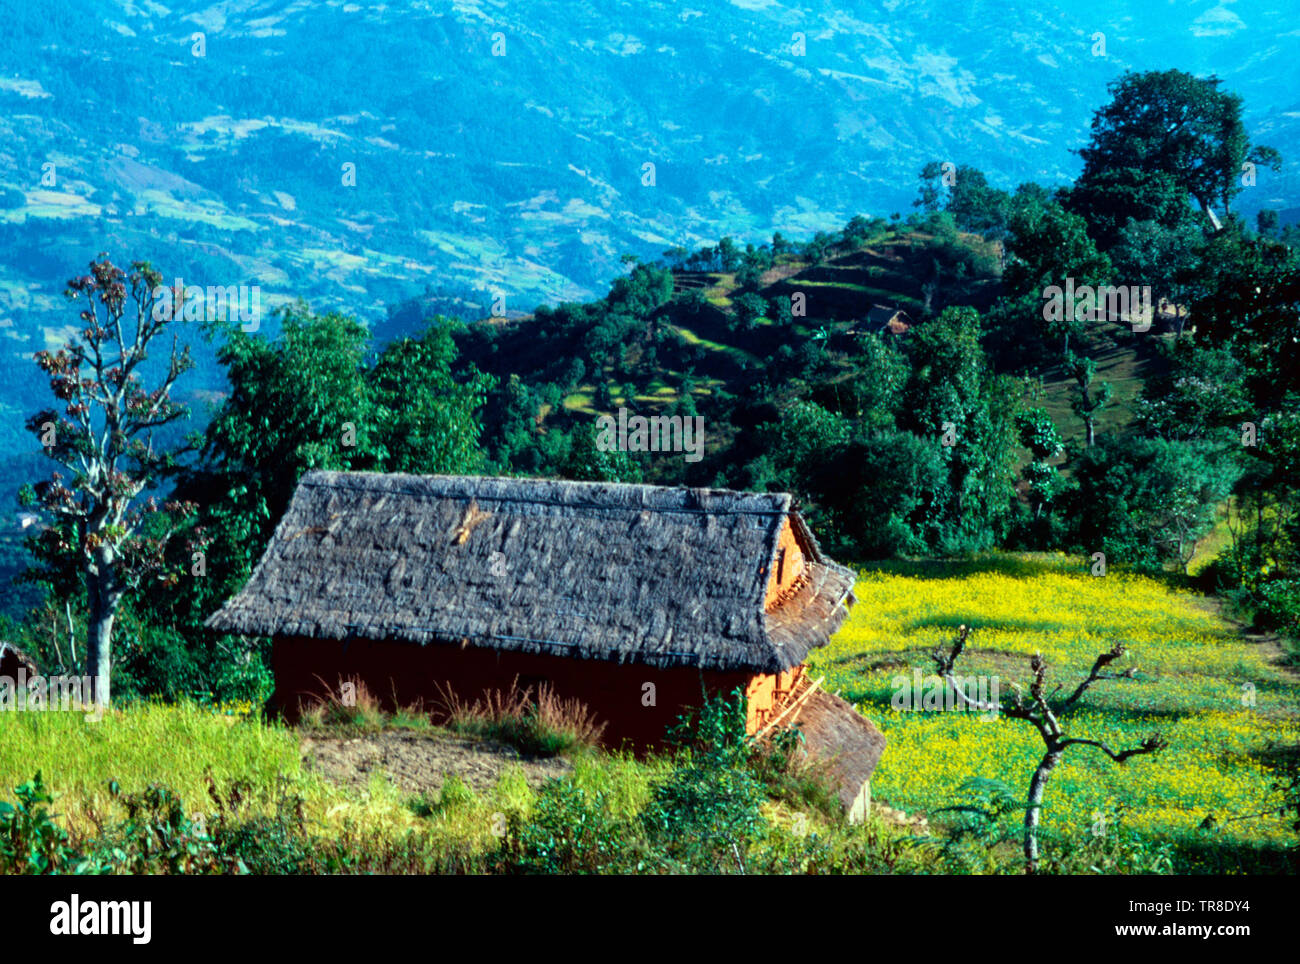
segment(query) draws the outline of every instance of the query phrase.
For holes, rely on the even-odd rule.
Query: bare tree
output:
[[[175,335],[157,387],[147,391],[140,368],[147,362],[150,346],[172,321],[175,312],[159,303],[161,275],[146,262],[133,262],[129,275],[101,254],[87,275],[69,280],[65,293],[69,300],[85,302],[79,316],[85,327],[57,351],[40,350],[34,357],[64,409],[39,411],[26,422],[48,455],[72,474],[66,481],[59,471],[34,487],[36,504],[55,518],[33,544],[51,583],[84,587],[88,609],[87,672],[94,680],[94,702],[101,707],[109,705],[112,629],[123,595],[150,574],[174,583],[176,575],[167,569],[163,554],[181,519],[195,510],[193,505],[140,498],[174,463],[175,453],[155,451],[153,431],[186,415],[186,410],[171,399],[173,384],[192,365],[187,348],[178,350]]]
[[[1090,746],[1101,750],[1117,764],[1124,764],[1130,757],[1157,752],[1168,744],[1159,732],[1149,736],[1137,747],[1116,751],[1102,741],[1066,736],[1060,720],[1061,716],[1075,708],[1086,691],[1099,680],[1132,678],[1132,668],[1120,674],[1107,673],[1105,668],[1125,654],[1125,647],[1119,643],[1097,657],[1088,676],[1062,701],[1053,700],[1064,684],[1058,684],[1050,693],[1046,692],[1046,663],[1040,652],[1031,658],[1033,677],[1029,685],[1028,698],[1019,686],[1014,687],[1014,698],[1008,703],[971,700],[953,673],[954,664],[964,651],[970,629],[961,625],[949,651],[945,652],[942,646],[937,646],[931,655],[940,675],[964,704],[981,712],[1002,714],[1010,718],[1024,720],[1035,726],[1046,748],[1030,781],[1024,821],[1024,855],[1028,874],[1036,872],[1039,860],[1038,833],[1043,798],[1048,781],[1067,748],[1074,746]]]

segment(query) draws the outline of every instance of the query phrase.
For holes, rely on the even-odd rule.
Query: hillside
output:
[[[985,309],[1001,294],[999,244],[965,232],[945,241],[920,229],[876,219],[869,235],[833,245],[820,260],[803,253],[778,254],[755,286],[743,288],[734,270],[673,270],[671,298],[628,332],[622,357],[586,367],[580,381],[567,381],[575,359],[587,357],[579,321],[551,336],[539,327],[537,316],[476,323],[462,340],[467,360],[501,377],[518,376],[533,384],[557,383],[563,388],[559,404],[539,404],[534,411],[539,427],[573,428],[626,407],[633,415],[680,414],[685,391],[714,434],[709,443],[710,465],[725,465],[732,457],[728,447],[735,430],[732,400],[751,398],[766,385],[775,388],[774,401],[797,397],[811,388],[817,398],[833,397],[841,384],[856,375],[855,358],[865,335],[877,335],[905,349],[909,331],[953,304]],[[1080,348],[1098,362],[1098,379],[1111,383],[1115,395],[1097,423],[1102,431],[1124,431],[1147,379],[1165,367],[1158,350],[1159,334],[1138,338],[1116,325],[1097,322],[1084,331]],[[1028,373],[1041,382],[1044,404],[1069,444],[1082,445],[1084,430],[1070,403],[1076,387],[1058,363]],[[782,363],[815,356],[818,377],[783,382]],[[764,303],[766,313],[747,325],[739,321],[737,299],[750,290]],[[803,296],[806,315],[776,320],[776,309],[794,295]],[[660,462],[646,467],[673,482],[680,467]],[[707,467],[699,468],[699,481],[710,479]]]

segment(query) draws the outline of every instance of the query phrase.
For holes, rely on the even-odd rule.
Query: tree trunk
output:
[[[1040,819],[1041,804],[1047,783],[1061,756],[1061,750],[1049,750],[1040,762],[1031,780],[1024,823],[1024,852],[1027,873],[1036,873],[1039,856],[1037,835]]]
[[[1093,419],[1090,417],[1085,419],[1086,439],[1086,447],[1092,447],[1095,441],[1095,424]]]
[[[112,584],[113,578],[111,564],[96,566],[98,571],[87,574],[88,594],[88,605],[87,674],[91,677],[94,690],[94,701],[97,706],[106,708],[110,705],[111,693],[110,677],[111,673],[111,636],[116,613],[121,596]]]

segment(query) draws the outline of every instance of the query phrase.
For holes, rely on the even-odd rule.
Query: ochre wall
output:
[[[789,670],[774,674],[757,675],[752,678],[747,689],[748,705],[747,727],[750,733],[754,733],[772,719],[776,715],[804,673],[803,666],[796,666]]]
[[[790,522],[787,516],[780,533],[776,555],[772,562],[768,580],[765,603],[766,610],[770,611],[779,600],[782,594],[796,584],[806,567],[805,552],[795,535]]]
[[[441,704],[437,685],[450,686],[463,700],[472,701],[486,689],[508,689],[517,676],[522,686],[547,681],[561,697],[582,699],[606,725],[603,743],[615,749],[626,742],[638,750],[661,746],[665,731],[687,707],[699,707],[704,693],[750,688],[751,680],[777,680],[748,673],[703,672],[695,668],[658,669],[644,665],[500,651],[472,646],[355,640],[348,642],[278,637],[273,642],[272,664],[276,685],[273,703],[292,720],[302,697],[337,689],[341,678],[360,678],[384,706],[423,704],[426,709],[437,711]],[[765,689],[757,704],[751,699],[750,722],[757,720],[757,709],[770,709],[771,694]],[[646,683],[654,683],[655,706],[643,705]],[[793,673],[779,674],[788,681]]]

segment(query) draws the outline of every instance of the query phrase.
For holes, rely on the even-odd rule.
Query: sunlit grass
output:
[[[1075,834],[1093,825],[1098,814],[1119,803],[1127,809],[1127,824],[1160,837],[1192,837],[1208,814],[1215,814],[1222,842],[1280,845],[1294,837],[1276,816],[1224,821],[1279,805],[1266,762],[1271,746],[1300,743],[1300,685],[1277,665],[1272,652],[1243,640],[1201,599],[1155,579],[1116,573],[1094,578],[1078,558],[1021,555],[957,563],[887,565],[860,573],[853,615],[827,648],[814,654],[809,664],[880,726],[890,741],[873,782],[874,797],[898,806],[931,810],[956,803],[960,784],[973,777],[997,778],[1022,791],[1043,749],[1029,724],[1004,718],[986,722],[968,713],[898,711],[890,706],[900,676],[933,672],[929,654],[963,623],[973,628],[959,671],[998,678],[1003,695],[1028,678],[1028,657],[1043,652],[1051,678],[1071,690],[1086,674],[1096,656],[1121,640],[1129,651],[1118,669],[1134,668],[1134,678],[1098,682],[1068,720],[1069,733],[1128,747],[1157,729],[1170,741],[1168,749],[1153,757],[1136,758],[1121,768],[1087,747],[1070,751],[1051,782],[1044,818],[1046,827]]]

